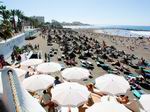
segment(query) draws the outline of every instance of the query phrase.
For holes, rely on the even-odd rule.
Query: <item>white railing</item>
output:
[[[13,76],[13,71],[12,73],[8,73],[8,75],[9,83],[11,88],[13,101],[14,101],[14,105],[16,110],[16,112],[22,112],[22,111],[19,100],[18,94],[16,89],[15,76],[14,74]]]

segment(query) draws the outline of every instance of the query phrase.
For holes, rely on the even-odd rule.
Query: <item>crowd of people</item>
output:
[[[129,77],[126,79],[129,81],[130,85],[135,87],[137,87],[133,89],[141,89],[141,84],[146,83],[150,83],[145,79],[149,78],[147,75],[148,71],[144,71],[150,67],[150,66],[148,62],[143,58],[139,58],[133,54],[129,54],[122,50],[118,50],[113,46],[108,45],[104,39],[101,44],[98,40],[87,36],[83,33],[79,33],[70,29],[51,29],[44,33],[43,39],[47,39],[48,46],[49,45],[53,43],[55,43],[59,45],[60,49],[62,52],[63,56],[61,56],[62,59],[66,65],[72,66],[76,66],[77,62],[77,58],[81,60],[86,60],[89,58],[96,62],[97,66],[101,67],[104,70],[109,73],[109,72],[114,73],[119,75],[124,74],[122,75],[128,76],[133,73],[133,70],[137,70],[141,72],[137,72],[138,76],[135,78],[130,79]],[[56,108],[58,105],[51,101],[51,90],[55,85],[63,83],[56,75],[55,80],[53,86],[52,86],[48,89],[43,91],[42,96],[41,94],[39,95],[36,93],[30,93],[34,96],[38,96],[39,102],[40,102],[42,106],[47,107],[49,112],[53,111],[54,112]],[[96,89],[93,84],[89,84],[88,83],[87,88],[90,92],[99,96],[102,97],[107,95],[107,93],[99,92],[101,91],[96,91]],[[121,96],[123,95],[116,97],[116,101],[117,101],[122,104],[126,104],[130,101],[129,100],[128,96]],[[26,73],[25,78],[27,78],[33,75],[37,74],[35,69],[30,66],[29,65],[27,75]],[[21,57],[19,53],[17,53],[14,51],[11,56],[13,63],[16,59],[19,63],[21,61]],[[0,70],[3,66],[10,65],[4,59],[4,55],[0,55]],[[45,60],[45,62],[50,61],[50,56],[51,58],[52,53],[46,53],[44,54]],[[90,107],[93,103],[91,96],[87,102]],[[38,50],[39,48],[39,44],[34,46],[34,48]],[[57,49],[53,49],[52,52],[56,52],[56,53],[53,54],[57,54]],[[93,67],[88,61],[89,65],[83,66],[88,69],[90,64]],[[81,108],[83,106],[80,106],[80,110]]]
[[[117,50],[114,46],[106,45],[108,44],[104,41],[101,43],[95,39],[89,37],[82,33],[79,33],[75,31],[68,29],[52,29],[47,31],[47,41],[48,43],[52,43],[54,42],[58,44],[64,56],[64,62],[68,65],[76,66],[77,61],[76,60],[77,55],[79,59],[81,59],[85,60],[89,58],[90,58],[100,63],[100,65],[103,69],[103,64],[109,63],[110,64],[108,68],[108,70],[115,71],[109,67],[114,66],[112,67],[118,70],[117,74],[124,72],[122,73],[129,74],[133,72],[130,69],[131,66],[134,70],[134,68],[138,68],[140,66],[147,66],[148,62],[142,58],[141,59],[136,56],[136,55],[127,53],[123,50]],[[48,54],[45,54],[45,58],[49,58]],[[102,61],[103,63],[100,62]]]

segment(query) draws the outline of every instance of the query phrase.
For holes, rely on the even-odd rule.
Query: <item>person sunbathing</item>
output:
[[[144,58],[143,57],[141,58],[139,63],[142,65],[146,65],[146,62]]]
[[[115,65],[120,67],[121,65],[120,61],[117,60],[116,62],[113,62],[110,64]]]
[[[108,94],[98,91],[100,92],[95,91],[94,88],[95,88],[93,84],[89,84],[86,86],[88,90],[92,93],[97,94],[97,95],[102,97],[103,96]]]
[[[120,96],[116,98],[117,101],[122,104],[126,104],[130,101],[129,100],[128,96]]]
[[[4,56],[0,54],[0,69],[3,69],[4,66],[9,66],[11,65],[7,62],[6,61],[4,58]]]
[[[47,102],[49,103],[43,104],[44,107],[48,107],[48,112],[52,112],[50,111],[55,112],[55,107],[59,106],[58,105],[51,101]]]
[[[110,62],[114,62],[113,58],[108,57],[107,61]]]

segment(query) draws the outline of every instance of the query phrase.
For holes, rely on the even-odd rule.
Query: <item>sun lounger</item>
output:
[[[84,60],[80,60],[81,63],[86,64],[86,61]]]
[[[86,61],[89,65],[93,65],[90,61]]]
[[[100,67],[105,70],[107,71],[108,70],[113,70],[108,66],[110,65],[104,64],[100,64]]]
[[[147,67],[150,67],[150,63],[147,63]]]
[[[135,86],[131,85],[131,90],[135,90],[137,88]]]
[[[99,64],[104,64],[104,61],[103,61],[99,59],[97,59],[97,62],[101,63]]]
[[[150,79],[150,73],[146,73],[144,77]]]
[[[86,67],[86,64],[81,63],[82,68],[83,67]]]
[[[134,95],[135,96],[136,96],[139,100],[142,94],[137,90],[132,90],[132,92]]]
[[[117,71],[111,70],[106,71],[111,74],[119,74],[119,72]]]
[[[145,89],[150,90],[150,84],[145,82],[146,83],[140,83],[140,86]]]
[[[138,75],[136,74],[130,73],[132,74],[128,74],[128,76],[134,77],[138,77]]]
[[[96,61],[97,66],[100,66],[100,62]]]
[[[100,64],[104,64],[104,62],[98,61],[96,61],[97,67],[98,65],[100,68]]]
[[[135,69],[139,69],[139,66],[133,65],[128,65]]]
[[[65,57],[65,55],[63,55],[60,57],[64,59]]]
[[[59,60],[57,61],[61,61],[61,57],[56,58]]]
[[[88,69],[93,69],[95,67],[88,64],[81,63],[81,66]]]
[[[144,72],[149,73],[150,73],[150,70],[144,70]]]
[[[110,65],[104,64],[100,64],[101,67],[108,67]]]
[[[80,60],[82,68],[83,67],[89,69],[93,69],[94,67],[92,63],[88,61],[82,60]]]
[[[143,93],[144,94],[146,93],[142,90],[138,90],[134,89],[136,90],[132,90],[132,92],[134,95],[135,96],[139,99]]]

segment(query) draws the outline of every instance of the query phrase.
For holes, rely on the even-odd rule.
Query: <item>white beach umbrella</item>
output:
[[[55,86],[54,89],[51,90],[52,96],[52,101],[53,101],[62,106],[77,107],[83,104],[87,101],[90,94],[90,93],[85,86],[81,85],[77,83],[71,82],[65,82],[67,83],[63,83]]]
[[[95,86],[101,91],[106,93],[115,94],[124,94],[126,93],[129,88],[130,90],[130,86],[127,80],[124,80],[126,79],[122,76],[119,76],[111,74],[107,74],[102,76],[101,76],[97,78],[96,77],[95,84],[96,82]]]
[[[33,66],[43,63],[43,60],[41,59],[29,59],[20,63],[22,64],[20,65],[25,66]]]
[[[62,66],[58,63],[54,62],[51,62],[47,63],[43,63],[37,66],[36,68],[38,72],[45,73],[53,73],[61,70],[62,68]]]
[[[140,99],[139,101],[146,112],[150,112],[150,94],[143,94]]]
[[[86,112],[133,112],[128,109],[122,104],[117,103],[108,101],[104,101],[102,102],[96,103],[87,109]]]
[[[23,80],[23,85],[25,89],[32,92],[37,91],[48,89],[49,86],[50,88],[51,84],[52,86],[54,82],[54,78],[52,76],[44,74],[40,74],[42,75],[34,75],[27,78]]]
[[[86,68],[76,67],[71,67],[73,68],[68,68],[64,69],[61,73],[63,77],[67,80],[72,81],[76,81],[84,79],[87,79],[90,75],[90,74],[89,70],[85,69]]]

